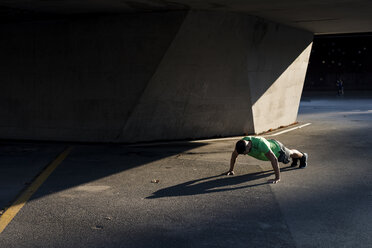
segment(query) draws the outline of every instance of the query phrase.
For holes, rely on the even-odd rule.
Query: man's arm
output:
[[[280,171],[278,161],[274,153],[270,150],[270,151],[265,154],[265,155],[271,162],[273,169],[275,173],[275,179],[271,181],[274,183],[276,183],[280,181]]]
[[[236,159],[238,156],[239,155],[237,151],[235,149],[232,153],[230,163],[230,168],[228,172],[227,171],[226,175],[234,175],[234,167],[236,160]]]

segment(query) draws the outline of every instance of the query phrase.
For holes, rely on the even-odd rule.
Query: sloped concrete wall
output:
[[[296,59],[272,84],[259,99],[254,102],[252,106],[252,110],[254,123],[254,133],[258,134],[281,126],[285,126],[296,122],[299,105],[302,91],[311,48],[311,43]],[[267,77],[263,75],[255,75],[258,77]],[[252,84],[250,88],[254,88],[254,84]],[[252,89],[253,94],[256,92]]]
[[[97,18],[8,24],[0,25],[0,51],[3,55],[0,64],[0,116],[0,139],[21,139],[120,142],[131,142],[219,137],[255,133],[295,122],[306,69],[312,34],[253,17],[235,13],[199,11],[173,12]]]
[[[291,124],[296,122],[297,114],[312,45],[313,34],[285,26],[269,24],[264,21],[257,20],[254,25],[252,49],[249,54],[248,70],[249,84],[251,95],[252,110],[254,127],[253,133],[258,134],[268,130]]]
[[[166,53],[156,72],[151,80],[123,131],[123,135],[131,141],[146,140],[191,139],[205,137],[225,136],[243,133],[243,130],[253,130],[252,115],[247,69],[248,45],[250,34],[246,29],[250,23],[250,19],[237,14],[192,11],[187,16],[172,44]]]
[[[219,137],[257,133],[295,122],[305,75],[312,39],[312,34],[253,17],[232,13],[191,11],[188,15],[141,98],[123,131],[129,141],[176,139],[191,139],[205,137]]]

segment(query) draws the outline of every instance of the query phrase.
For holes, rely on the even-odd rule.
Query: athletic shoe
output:
[[[298,158],[292,158],[292,159],[291,167],[295,167],[299,164],[297,164],[298,160]]]
[[[300,159],[300,164],[299,168],[305,168],[307,165],[308,154],[307,153],[303,153],[303,155]]]

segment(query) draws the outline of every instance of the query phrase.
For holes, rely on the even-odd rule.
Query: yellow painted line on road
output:
[[[38,189],[51,174],[66,157],[68,156],[72,149],[72,147],[68,147],[50,164],[44,170],[31,184],[18,198],[0,217],[0,233],[2,233],[7,226],[22,208],[31,197]]]

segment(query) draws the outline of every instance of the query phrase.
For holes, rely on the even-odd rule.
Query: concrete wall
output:
[[[148,139],[175,139],[225,136],[258,133],[295,122],[312,42],[313,34],[255,18],[234,13],[204,12],[193,11],[189,13],[176,37],[167,52],[123,131],[129,140]],[[137,130],[137,126],[146,127]]]
[[[53,140],[128,142],[202,138],[257,133],[268,129],[290,124],[295,121],[309,54],[312,34],[242,14],[219,12],[192,11],[186,12],[161,13],[79,20],[67,20],[43,22],[5,24],[0,26],[0,51],[3,55],[0,64],[1,95],[0,100],[0,138]]]
[[[254,133],[261,133],[270,129],[288,125],[296,122],[300,99],[306,73],[312,45],[313,34],[278,25],[269,25],[264,22],[256,22],[254,31],[254,35],[259,38],[254,39],[254,44],[249,55],[249,66],[248,70],[254,127]]]
[[[249,94],[247,67],[248,48],[247,43],[250,35],[246,29],[250,19],[239,15],[226,13],[200,12],[190,12],[184,22],[150,82],[139,103],[123,131],[123,135],[127,134],[130,140],[143,139],[174,139],[209,137],[234,135],[243,133],[244,128],[252,129],[252,113]],[[146,127],[138,130],[138,126]]]
[[[187,12],[170,13],[74,19],[18,23],[0,25],[0,129],[0,139],[72,140],[77,141],[111,141],[115,140],[142,93],[176,34]]]

